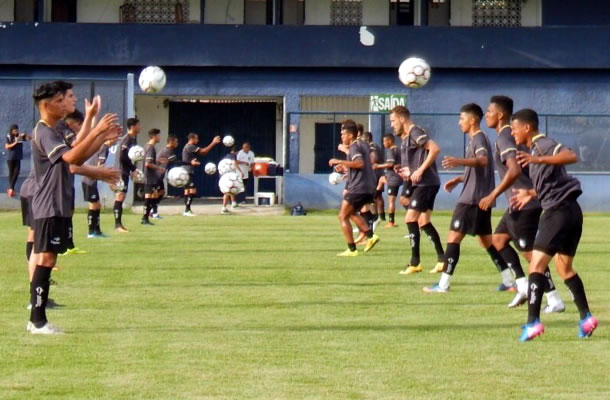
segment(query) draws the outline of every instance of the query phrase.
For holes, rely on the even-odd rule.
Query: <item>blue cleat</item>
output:
[[[523,342],[532,340],[543,333],[544,333],[545,328],[538,319],[531,323],[527,324],[523,326],[523,331],[521,335],[519,341]]]
[[[516,292],[517,290],[516,286],[514,285],[507,286],[503,283],[501,283],[497,288],[496,290],[501,292],[504,291]]]
[[[424,292],[429,293],[447,293],[449,290],[449,288],[444,289],[443,287],[442,289],[438,283],[434,285],[429,287],[424,287],[423,290]]]
[[[578,334],[579,338],[586,338],[591,336],[593,332],[598,326],[598,320],[589,313],[579,322],[579,332]]]

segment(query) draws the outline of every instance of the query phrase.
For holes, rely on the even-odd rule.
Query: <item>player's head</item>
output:
[[[177,148],[178,144],[178,138],[177,136],[173,134],[169,134],[167,140],[167,147],[173,148],[173,149]]]
[[[363,124],[358,123],[357,126],[357,138],[361,139],[364,133],[364,128]]]
[[[512,115],[512,121],[511,125],[512,129],[512,134],[515,138],[515,142],[519,145],[527,143],[529,139],[538,133],[539,118],[537,113],[531,109],[522,109]]]
[[[371,143],[373,140],[372,133],[367,131],[362,134],[363,139],[368,143]]]
[[[507,124],[510,120],[513,110],[513,101],[510,97],[500,95],[496,96],[491,96],[490,103],[485,114],[485,119],[486,125],[490,128],[495,129],[500,127],[499,124]]]
[[[238,153],[239,149],[237,145],[233,144],[235,145],[231,146],[231,151],[229,151],[233,154],[234,154]],[[243,146],[242,147],[243,149]]]
[[[468,133],[473,127],[478,128],[481,120],[483,116],[483,112],[480,106],[474,103],[468,103],[461,107],[460,112],[459,121],[458,123],[463,133]]]
[[[140,131],[141,127],[140,122],[137,118],[133,117],[135,118],[130,118],[128,119],[126,124],[128,129],[128,133],[133,135],[137,135]]]
[[[156,128],[151,128],[148,133],[149,139],[155,143],[155,144],[160,142],[160,136],[161,132],[160,130]]]
[[[410,120],[410,111],[404,106],[399,105],[393,108],[390,112],[390,123],[395,135],[400,136],[405,133],[404,129],[404,125]]]
[[[17,124],[11,124],[9,128],[9,133],[13,135],[17,135],[19,129]]]
[[[84,121],[84,116],[82,112],[78,110],[73,110],[75,111],[71,113],[66,116],[64,120],[65,120],[66,125],[70,128],[71,131],[76,133],[80,131],[81,128]]]
[[[341,127],[341,135],[342,143],[346,145],[350,144],[357,139],[358,135],[358,127],[355,121],[349,119],[342,122]]]
[[[394,145],[395,141],[394,140],[394,136],[390,134],[387,134],[383,136],[383,146],[386,148],[390,148]]]
[[[199,140],[198,134],[193,132],[192,132],[188,134],[187,139],[189,144],[197,144]]]
[[[43,84],[34,90],[33,98],[43,118],[47,118],[60,119],[64,117],[75,110],[76,98],[72,90],[72,84],[64,81],[56,81]]]
[[[251,148],[250,142],[246,141],[242,143],[242,150],[247,153],[250,152]]]

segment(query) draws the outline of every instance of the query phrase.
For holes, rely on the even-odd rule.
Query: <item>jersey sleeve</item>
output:
[[[55,130],[47,128],[38,132],[36,141],[40,147],[41,152],[45,154],[53,164],[59,161],[64,153],[70,150],[63,137],[62,134]]]
[[[428,142],[429,138],[429,137],[425,131],[416,127],[414,127],[409,134],[412,139],[417,145],[418,146],[423,146]]]
[[[500,158],[502,163],[506,163],[507,160],[511,158],[515,158],[517,153],[517,147],[514,138],[511,136],[501,136],[497,139],[496,143],[498,147]]]
[[[349,152],[349,157],[350,161],[353,161],[359,158],[363,158],[363,155],[360,146],[359,147],[356,143],[352,143],[354,144],[350,145]]]
[[[489,156],[486,144],[485,136],[481,133],[476,135],[475,135],[472,142],[474,155],[476,157],[484,156],[488,157]]]
[[[147,162],[154,163],[155,161],[154,147],[152,146],[147,146],[147,148],[145,152],[145,161]]]
[[[386,149],[385,154],[385,163],[388,164],[396,164],[395,154],[393,150],[393,149],[389,148],[391,149]]]

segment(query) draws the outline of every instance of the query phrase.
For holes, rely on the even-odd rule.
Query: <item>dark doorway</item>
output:
[[[339,152],[337,148],[340,143],[340,137],[341,123],[315,123],[315,135],[314,154],[315,158],[314,163],[314,173],[330,173],[332,170],[328,163],[331,158],[345,158],[344,154]]]
[[[390,0],[390,25],[414,25],[414,0]]]
[[[211,103],[169,102],[169,133],[177,135],[179,139],[179,145],[175,153],[181,158],[182,150],[187,141],[187,133],[194,132],[199,135],[199,146],[206,147],[217,134],[223,137],[229,134],[234,137],[236,144],[240,149],[244,141],[250,142],[252,149],[256,156],[275,157],[276,141],[276,102],[247,102]],[[222,195],[218,188],[218,174],[208,176],[202,169],[207,162],[217,163],[229,153],[230,149],[220,143],[206,157],[199,157],[202,165],[195,170],[195,181],[198,197],[218,197]],[[181,195],[182,191],[170,186],[169,195]],[[248,196],[252,196],[252,187],[249,188]]]
[[[52,2],[52,22],[67,22],[72,23],[76,22],[77,14],[77,0],[64,0],[58,1],[56,0]]]

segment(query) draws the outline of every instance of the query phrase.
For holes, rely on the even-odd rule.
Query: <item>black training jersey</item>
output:
[[[384,154],[378,144],[371,142],[369,145],[370,156],[372,163],[379,164],[384,164]],[[375,169],[374,174],[377,180],[384,175],[384,169]]]
[[[191,164],[192,160],[196,159],[199,151],[201,148],[194,144],[189,144],[187,143],[184,147],[182,151],[182,160],[184,164],[184,168],[191,174],[195,173],[194,172],[194,168]]]
[[[466,153],[466,158],[474,158],[480,156],[487,156],[488,160],[487,165],[483,167],[465,167],[463,188],[457,203],[474,205],[478,205],[481,199],[489,194],[495,187],[494,169],[492,159],[492,153],[490,144],[487,135],[482,131],[478,131],[471,139],[468,145]]]
[[[91,167],[97,167],[100,163],[100,156],[104,159],[103,165],[107,156],[107,147],[104,143],[101,148],[88,159],[84,164]],[[93,185],[98,181],[85,176],[82,177],[82,182],[88,185]]]
[[[20,191],[20,197],[27,198],[32,198],[37,189],[35,177],[35,169],[32,167],[29,174],[22,184]],[[33,166],[33,161],[32,164]]]
[[[516,159],[517,151],[528,151],[527,147],[523,146],[517,146],[513,136],[511,135],[512,130],[510,126],[507,125],[502,127],[495,142],[495,152],[494,157],[496,168],[500,177],[500,180],[504,179],[507,169],[506,163],[508,159]],[[528,167],[524,167],[522,172],[512,186],[508,188],[505,192],[508,201],[513,194],[512,189],[533,189],[533,184],[528,174]],[[524,209],[531,209],[540,208],[540,204],[538,200],[534,199],[525,206]]]
[[[71,218],[73,209],[74,192],[69,169],[69,164],[63,161],[62,155],[71,149],[66,143],[62,134],[42,120],[35,126],[32,144],[32,157],[35,173],[35,178],[37,189],[33,195],[32,210],[34,219],[57,217]]]
[[[144,183],[149,185],[156,184],[159,177],[157,168],[144,167],[144,175],[145,179]],[[154,145],[148,142],[145,147],[145,153],[144,164],[149,163],[155,164],[157,156],[156,149]]]
[[[128,154],[130,148],[137,144],[137,138],[128,134],[126,134],[118,140],[117,145],[117,155],[115,159],[115,168],[120,169],[122,174],[125,175],[130,173],[136,169],[136,167],[129,157]]]
[[[60,120],[57,125],[55,129],[61,133],[62,134],[67,145],[71,147],[76,139],[76,133],[72,131],[70,127],[68,126],[64,120]]]
[[[375,190],[375,179],[370,160],[369,148],[368,144],[355,141],[349,146],[349,150],[347,156],[349,161],[354,161],[358,159],[362,159],[364,163],[363,168],[351,168],[349,169],[347,186],[350,193],[357,194],[372,194]]]
[[[545,164],[529,164],[529,174],[543,209],[547,209],[552,208],[560,204],[569,197],[578,197],[582,192],[581,186],[579,180],[567,173],[564,166],[560,166]],[[564,149],[563,145],[541,134],[539,134],[532,139],[531,154],[535,156],[549,156],[557,154]]]
[[[403,180],[394,170],[394,165],[401,165],[401,155],[398,147],[394,145],[390,148],[385,149],[385,161],[384,163],[393,165],[385,169],[385,174],[388,186],[394,187],[402,185]]]
[[[159,173],[159,178],[163,178],[166,172],[170,170],[177,162],[177,158],[175,153],[175,149],[167,146],[165,146],[157,155],[156,163],[165,169],[164,173]]]
[[[427,157],[429,152],[425,149],[426,144],[430,139],[427,133],[420,127],[416,125],[413,125],[410,130],[407,137],[401,145],[405,147],[404,151],[401,151],[401,157],[407,156],[406,163],[412,173],[420,167]],[[430,167],[425,170],[420,181],[413,186],[440,186],[440,181],[435,160]],[[403,165],[405,164],[405,160],[403,160]]]
[[[21,134],[13,135],[9,133],[6,137],[6,144],[10,145],[14,143],[18,143],[13,147],[6,150],[7,154],[6,160],[20,160],[23,158],[22,139]]]

